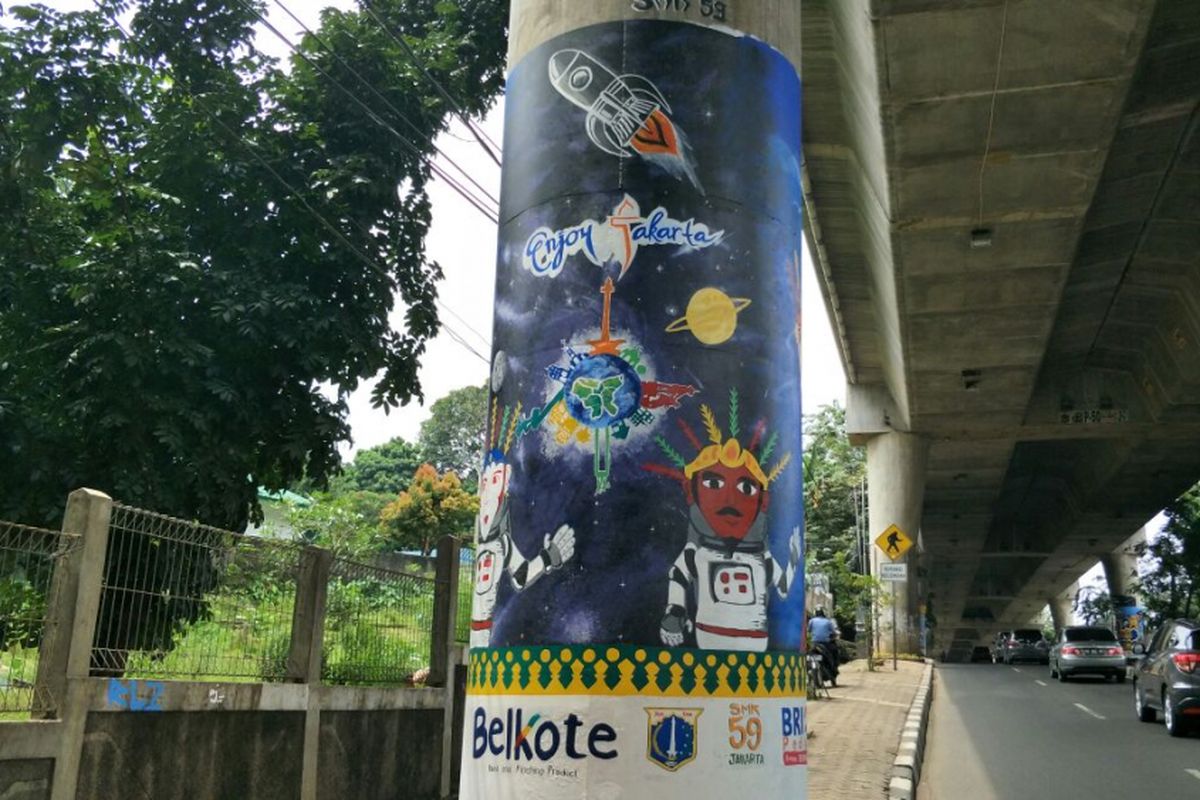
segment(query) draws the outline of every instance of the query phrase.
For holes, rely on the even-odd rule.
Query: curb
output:
[[[894,760],[886,796],[890,800],[915,800],[924,753],[929,714],[932,698],[933,672],[933,661],[927,658],[920,685],[912,702],[901,734],[897,754]]]

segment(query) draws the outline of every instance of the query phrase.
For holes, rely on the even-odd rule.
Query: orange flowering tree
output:
[[[463,535],[468,533],[478,509],[478,498],[465,490],[459,477],[450,469],[440,475],[434,466],[424,463],[416,471],[407,489],[383,509],[380,516],[381,525],[389,542],[398,549],[418,549],[424,554],[428,554],[437,540],[444,535]]]

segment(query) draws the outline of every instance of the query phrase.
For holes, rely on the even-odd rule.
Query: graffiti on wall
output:
[[[110,709],[143,712],[158,712],[163,710],[160,704],[164,690],[164,682],[147,680],[126,680],[110,678],[107,685],[106,702]]]

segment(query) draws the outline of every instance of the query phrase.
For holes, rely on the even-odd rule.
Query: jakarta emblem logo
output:
[[[694,759],[696,754],[698,731],[698,718],[704,709],[664,708],[645,708],[648,718],[647,758],[652,762],[669,771],[675,771]]]

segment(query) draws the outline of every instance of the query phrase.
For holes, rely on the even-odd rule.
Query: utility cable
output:
[[[375,21],[384,32],[403,49],[429,82],[433,85],[440,95],[454,110],[460,119],[495,163],[500,167],[502,153],[495,143],[473,124],[462,108],[444,87],[426,67],[423,61],[403,38],[395,33],[375,11],[370,0],[363,0],[362,7]]]
[[[227,125],[207,104],[205,99],[185,88],[188,95],[205,114],[262,167],[323,227],[347,250],[366,266],[394,287],[395,279],[390,272],[352,242],[322,214],[285,178],[240,134]],[[486,364],[490,364],[490,360],[464,340],[460,334],[443,321],[440,326],[454,340]],[[133,35],[114,17],[110,17],[127,42],[133,42]],[[435,296],[433,301],[456,317],[460,317]],[[155,25],[169,34],[158,22],[154,21]]]
[[[324,39],[307,25],[280,0],[272,0],[275,4],[309,35],[323,47],[334,59],[386,106],[389,110],[406,124],[421,139],[428,142],[433,151],[443,158],[456,169],[491,202],[498,204],[499,200],[474,179],[469,172],[458,164],[436,145],[431,136],[427,135],[369,81],[351,65]],[[296,47],[288,42],[295,53]],[[259,19],[265,19],[259,13]]]
[[[430,159],[418,148],[372,109],[353,92],[348,89],[298,48],[257,10],[242,3],[243,6],[257,15],[264,26],[283,42],[288,48],[364,111],[371,120],[394,136],[409,151],[428,164],[431,170],[445,181],[460,195],[492,222],[498,224],[498,210],[492,210],[485,201],[477,197]]]

